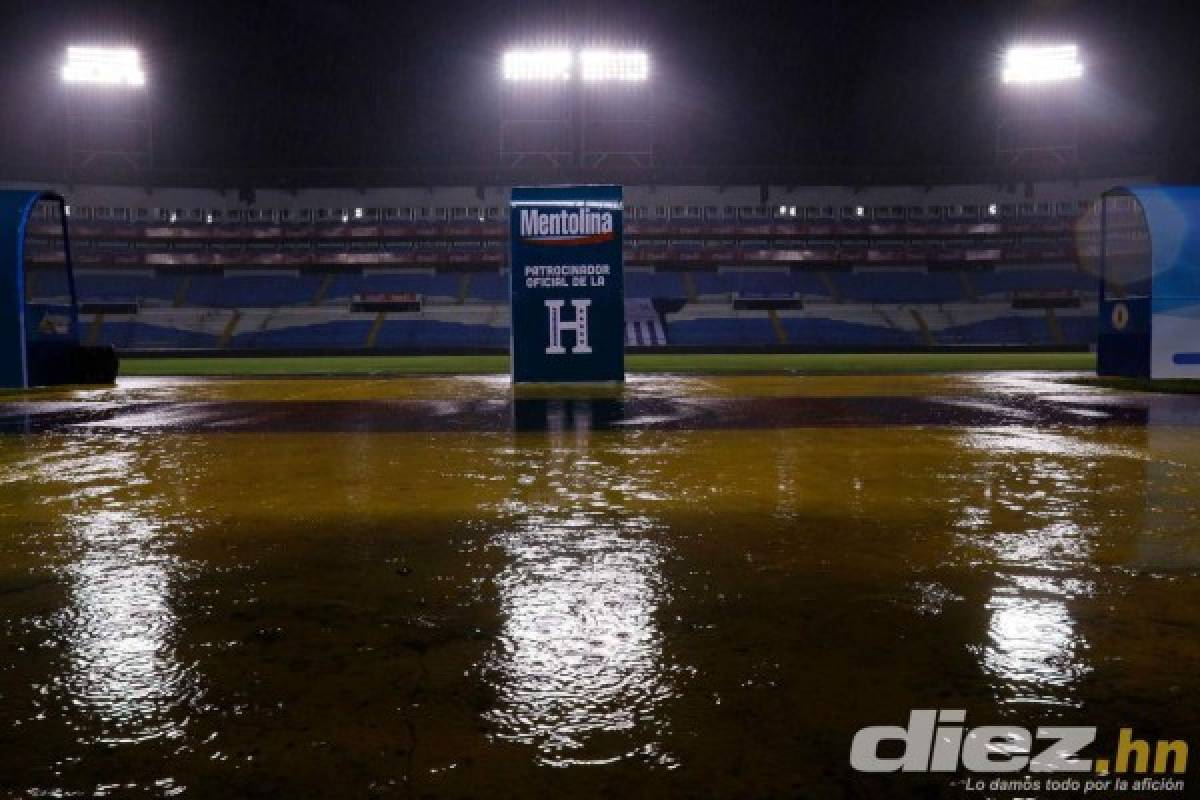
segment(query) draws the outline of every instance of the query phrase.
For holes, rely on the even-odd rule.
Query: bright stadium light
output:
[[[572,53],[566,49],[540,49],[536,50],[516,50],[505,53],[503,57],[503,76],[505,81],[524,82],[553,82],[570,80],[571,74]]]
[[[1083,74],[1083,66],[1078,57],[1078,47],[1073,44],[1042,46],[1012,46],[1005,54],[1002,75],[1003,82],[1007,84],[1032,84],[1055,83],[1079,79]]]
[[[648,78],[648,55],[643,51],[617,51],[590,49],[580,52],[581,79],[586,82],[645,82]]]
[[[68,46],[66,53],[66,60],[61,70],[61,78],[66,83],[140,88],[144,86],[146,79],[139,52],[132,48],[77,46]]]

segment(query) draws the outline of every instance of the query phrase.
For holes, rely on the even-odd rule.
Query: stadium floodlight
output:
[[[586,49],[579,53],[582,80],[586,82],[643,82],[648,79],[649,67],[647,53],[639,51],[616,51],[593,49]]]
[[[1055,83],[1079,79],[1083,74],[1083,64],[1079,61],[1077,45],[1072,44],[1037,46],[1030,45],[1012,46],[1005,54],[1002,75],[1003,82],[1007,84],[1034,84]]]
[[[66,53],[66,60],[61,70],[61,78],[65,83],[137,88],[144,87],[146,79],[139,52],[133,48],[113,47],[68,46]]]
[[[503,77],[505,81],[524,82],[557,82],[570,80],[571,75],[572,53],[566,49],[539,49],[535,50],[516,50],[505,53],[503,57]]]

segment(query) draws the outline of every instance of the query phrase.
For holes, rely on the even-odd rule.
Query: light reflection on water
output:
[[[95,741],[111,743],[142,741],[161,737],[176,738],[182,734],[175,713],[189,690],[190,674],[174,659],[171,648],[177,621],[170,604],[169,583],[179,566],[161,550],[161,532],[157,523],[129,511],[103,511],[85,515],[70,521],[82,552],[66,569],[71,601],[63,616],[64,638],[70,667],[62,677],[64,690],[74,705],[98,721]]]
[[[1088,644],[1072,611],[1071,600],[1094,592],[1087,571],[1093,560],[1093,531],[1080,522],[1079,511],[1094,488],[1091,466],[1096,458],[1132,455],[1130,450],[1090,443],[1077,437],[1016,427],[1005,431],[974,431],[962,436],[966,447],[982,455],[975,478],[985,486],[981,502],[961,504],[959,529],[991,550],[991,561],[996,580],[986,606],[990,616],[984,644],[976,649],[982,669],[991,677],[1001,704],[1080,707],[1079,680],[1091,670],[1087,656]]]
[[[1075,704],[1070,701],[1073,685],[1088,670],[1081,657],[1086,644],[1078,634],[1067,604],[1059,600],[1029,597],[1014,592],[995,594],[987,605],[991,615],[988,632],[988,643],[982,650],[982,663],[986,671],[993,675],[1007,695],[1007,702],[1054,705]]]
[[[585,515],[575,519],[553,520],[531,516],[526,529],[514,531],[500,543],[513,560],[496,581],[505,622],[487,666],[497,687],[497,704],[488,715],[500,738],[537,746],[542,762],[553,765],[609,762],[637,754],[661,761],[667,757],[656,748],[657,708],[671,694],[662,653],[662,636],[655,621],[661,594],[658,547],[639,537],[636,530],[591,524]]]
[[[482,671],[496,690],[496,703],[487,716],[497,738],[536,746],[540,763],[550,766],[602,764],[633,758],[670,767],[674,759],[661,745],[666,723],[661,707],[674,693],[675,676],[663,653],[663,635],[657,620],[665,598],[664,546],[655,540],[656,520],[623,506],[622,498],[637,498],[642,506],[655,487],[654,470],[628,463],[647,454],[637,451],[589,453],[586,409],[576,409],[549,427],[548,448],[518,449],[509,456],[524,460],[515,471],[513,491],[496,512],[505,523],[497,541],[509,562],[495,580],[504,625]],[[571,422],[584,422],[572,432]]]
[[[61,519],[64,553],[68,555],[60,569],[69,600],[55,619],[64,649],[65,668],[54,676],[52,684],[66,705],[82,714],[77,736],[82,743],[129,744],[158,739],[177,739],[183,735],[183,708],[194,691],[194,673],[173,656],[179,623],[172,605],[172,584],[180,580],[185,569],[170,551],[173,521],[164,513],[152,478],[170,472],[169,449],[148,449],[141,437],[122,436],[98,441],[78,439],[52,457],[25,464],[28,475],[46,483],[69,481],[69,488],[57,501],[65,506]]]

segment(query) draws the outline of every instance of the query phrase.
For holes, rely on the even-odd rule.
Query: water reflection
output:
[[[661,635],[654,618],[659,606],[659,552],[651,543],[636,538],[636,531],[598,525],[585,515],[570,519],[531,519],[528,527],[509,536],[503,546],[514,560],[497,581],[506,620],[491,665],[498,688],[497,707],[489,714],[501,738],[536,745],[546,764],[603,763],[634,755],[661,756],[656,747],[656,708],[670,692],[663,679]]]
[[[101,453],[92,453],[88,459],[70,459],[82,468],[55,476],[70,479],[72,488],[65,496],[74,509],[64,516],[72,559],[63,568],[70,599],[59,620],[68,665],[54,678],[65,701],[86,719],[79,728],[82,741],[116,744],[182,736],[178,710],[191,692],[193,674],[174,657],[173,644],[178,623],[171,601],[171,582],[180,578],[182,567],[168,549],[168,523],[150,494],[149,474],[162,474],[162,452],[153,457],[153,468],[145,464],[144,441],[121,439],[117,448],[110,439]],[[42,470],[61,470],[67,465],[45,463]]]
[[[1072,685],[1087,670],[1079,659],[1084,642],[1075,629],[1075,625],[1066,603],[1057,600],[1025,596],[1015,591],[1006,590],[993,596],[988,605],[991,616],[988,632],[988,643],[983,650],[982,662],[986,670],[997,678],[1004,690],[1008,702],[1057,705],[1066,703]]]
[[[615,398],[560,398],[516,397],[513,402],[513,428],[518,431],[545,431],[555,437],[573,431],[585,437],[590,431],[610,428],[624,417],[624,402]]]
[[[1081,517],[1089,496],[1098,491],[1096,463],[1099,459],[1131,455],[1118,448],[1100,446],[1067,434],[1019,428],[964,433],[965,448],[978,456],[978,473],[968,476],[975,489],[971,499],[959,498],[958,528],[971,541],[986,548],[996,581],[986,605],[989,616],[985,641],[976,649],[982,669],[991,676],[1000,703],[1080,707],[1079,682],[1092,668],[1087,658],[1088,643],[1072,610],[1072,601],[1095,593],[1088,569],[1094,558],[1094,526]]]
[[[67,569],[71,586],[71,605],[66,612],[65,626],[70,666],[64,677],[66,693],[74,705],[100,721],[96,742],[132,742],[180,735],[171,715],[186,687],[189,677],[171,655],[171,638],[176,622],[168,597],[168,576],[178,569],[156,544],[160,533],[157,524],[128,511],[102,511],[74,521],[83,550],[80,558]]]
[[[507,456],[519,460],[513,492],[498,510],[505,530],[498,542],[509,562],[496,581],[504,623],[496,646],[485,662],[485,672],[496,691],[495,707],[487,715],[497,738],[535,746],[539,762],[553,766],[604,764],[632,757],[669,766],[673,760],[661,745],[666,723],[659,707],[673,692],[673,674],[666,663],[658,617],[664,602],[663,545],[655,539],[656,521],[625,506],[626,497],[645,501],[656,483],[652,468],[636,463],[644,453],[609,448],[589,450],[590,408],[581,401],[551,401],[535,406],[541,430],[549,431],[527,447],[519,446]]]

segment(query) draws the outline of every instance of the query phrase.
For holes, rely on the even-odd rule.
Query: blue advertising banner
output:
[[[622,189],[618,186],[521,187],[512,189],[510,231],[511,251],[511,346],[513,382],[618,382],[624,379],[624,316],[622,243],[623,236]]]

